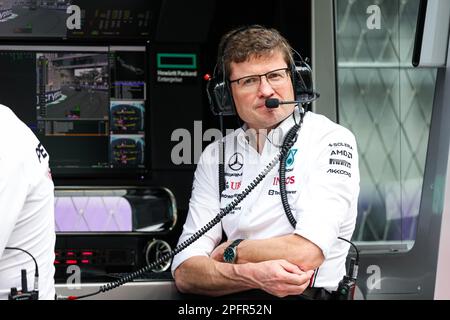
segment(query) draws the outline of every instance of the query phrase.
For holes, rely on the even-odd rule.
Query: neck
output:
[[[252,128],[247,128],[246,133],[247,139],[250,145],[260,154],[261,154],[264,148],[265,143],[267,139],[267,136],[269,133],[273,128],[262,128],[258,129]]]

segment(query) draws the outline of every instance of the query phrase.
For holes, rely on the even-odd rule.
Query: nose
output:
[[[272,87],[267,80],[268,79],[264,76],[262,76],[260,82],[260,84],[258,90],[258,94],[262,97],[269,97],[273,95],[274,93],[274,91]]]

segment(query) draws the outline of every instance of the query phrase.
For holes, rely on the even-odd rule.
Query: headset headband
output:
[[[224,59],[224,54],[228,44],[232,37],[239,33],[249,29],[261,29],[268,30],[264,27],[259,25],[252,25],[238,28],[230,33],[226,38],[221,41],[218,52],[218,58],[214,70],[213,77],[209,80],[206,88],[211,110],[216,115],[226,116],[229,115],[237,115],[233,99],[229,82],[226,78],[226,73]],[[314,92],[312,84],[312,72],[310,67],[298,52],[291,48],[289,57],[291,61],[289,66],[294,92],[295,100],[305,101],[301,103],[309,103],[318,98],[319,94]],[[219,72],[218,62],[221,64]],[[295,57],[299,58],[297,61]]]

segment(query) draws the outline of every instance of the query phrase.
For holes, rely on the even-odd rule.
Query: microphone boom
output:
[[[270,98],[266,99],[265,104],[266,108],[278,108],[280,104],[281,105],[286,104],[305,104],[310,103],[320,97],[319,93],[315,92],[314,91],[311,95],[309,94],[302,95],[300,96],[300,100],[288,101],[280,101],[279,99],[275,98]]]

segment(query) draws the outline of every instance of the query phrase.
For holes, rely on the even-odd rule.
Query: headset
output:
[[[229,79],[226,79],[224,56],[225,51],[231,39],[238,34],[249,29],[267,29],[259,25],[252,25],[238,28],[224,39],[221,46],[218,51],[218,63],[216,63],[212,77],[206,77],[207,82],[206,89],[207,94],[211,111],[214,115],[225,116],[237,115],[235,106],[231,91]],[[319,93],[313,90],[312,72],[311,68],[307,62],[296,50],[292,49],[292,59],[288,66],[294,91],[295,99],[299,104],[308,104],[320,97]]]

